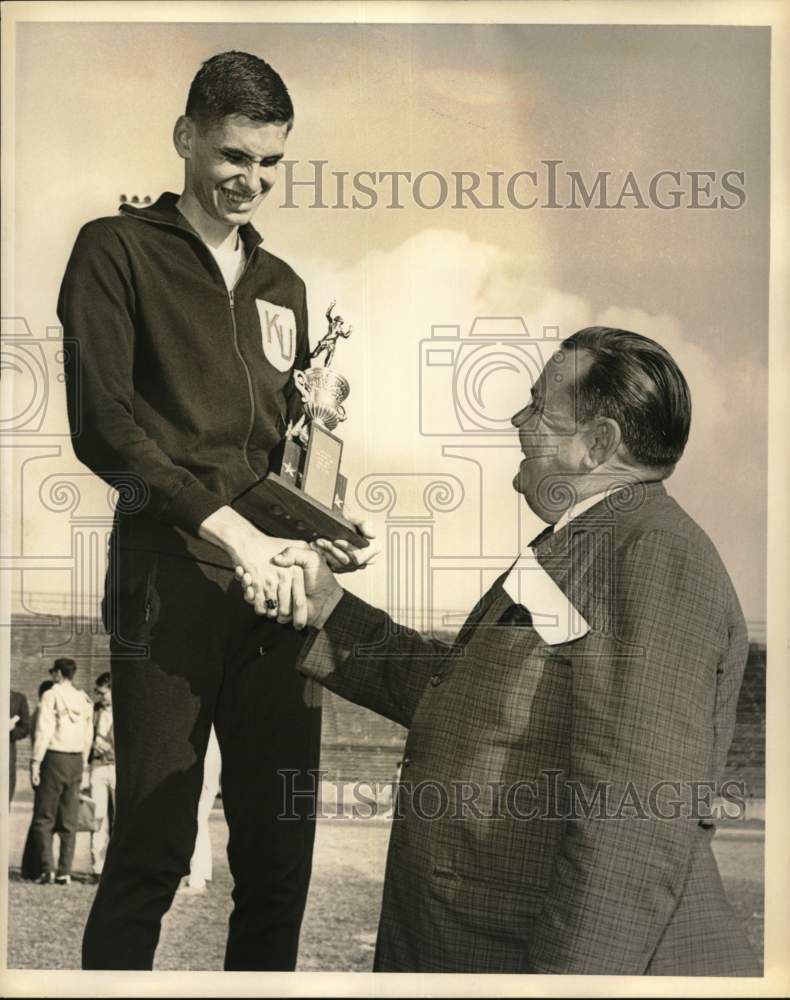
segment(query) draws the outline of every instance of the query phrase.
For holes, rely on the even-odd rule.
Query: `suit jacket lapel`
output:
[[[607,610],[599,605],[608,598],[607,589],[611,584],[614,553],[618,545],[618,528],[624,516],[638,509],[653,497],[667,494],[663,483],[658,481],[636,483],[633,488],[606,498],[567,523],[558,531],[548,534],[539,540],[534,550],[538,561],[573,605],[594,629]]]

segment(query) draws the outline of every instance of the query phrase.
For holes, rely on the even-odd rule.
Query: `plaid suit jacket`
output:
[[[759,975],[759,969],[724,893],[710,846],[712,828],[699,822],[726,761],[748,647],[745,624],[733,587],[712,543],[658,483],[647,483],[601,502],[537,544],[538,561],[592,627],[585,637],[547,646],[530,624],[501,624],[514,604],[497,581],[477,605],[452,647],[419,637],[347,592],[322,630],[309,635],[298,668],[340,694],[409,728],[387,864],[375,965],[381,971],[423,971],[705,975]]]

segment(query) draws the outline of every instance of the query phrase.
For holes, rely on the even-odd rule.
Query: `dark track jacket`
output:
[[[74,452],[91,470],[120,491],[115,523],[121,547],[177,552],[212,561],[225,558],[218,548],[196,536],[201,521],[268,472],[270,452],[281,440],[288,421],[301,415],[301,402],[293,382],[292,369],[307,367],[309,353],[305,284],[288,265],[262,248],[260,235],[250,223],[239,229],[245,248],[246,266],[233,291],[229,292],[211,252],[176,207],[177,195],[166,192],[149,208],[121,207],[121,215],[90,221],[79,233],[62,284],[57,310],[66,336],[76,341],[79,349],[66,352],[67,394]]]

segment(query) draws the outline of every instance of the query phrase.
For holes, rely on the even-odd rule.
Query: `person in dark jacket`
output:
[[[42,862],[41,853],[37,846],[34,827],[34,821],[36,814],[37,798],[39,794],[40,784],[33,787],[34,797],[34,805],[31,820],[23,850],[21,866],[21,873],[24,880],[36,880],[42,875]],[[31,744],[35,743],[36,732],[42,696],[55,685],[52,679],[44,680],[39,686],[37,694],[38,698],[37,706],[34,710],[31,717],[30,732]],[[62,809],[59,808],[53,832],[60,835],[64,832]]]
[[[16,786],[16,743],[27,736],[30,730],[30,724],[28,704],[26,698],[22,693],[12,690],[10,694],[9,759],[9,803],[13,800]]]
[[[293,666],[302,637],[284,624],[294,572],[270,561],[288,543],[266,536],[232,508],[231,501],[268,472],[270,455],[302,412],[292,373],[310,364],[305,285],[290,266],[266,250],[250,220],[272,187],[293,121],[292,101],[280,76],[267,64],[251,54],[227,51],[208,60],[195,77],[172,139],[186,171],[182,194],[164,193],[149,209],[123,205],[119,216],[91,221],[79,233],[63,281],[58,307],[65,334],[80,345],[67,359],[67,395],[76,457],[119,491],[102,614],[111,639],[117,811],[100,883],[83,939],[83,967],[91,969],[151,969],[162,919],[189,864],[195,841],[204,754],[213,722],[221,748],[223,802],[230,830],[228,855],[235,886],[224,967],[239,970],[293,970],[310,872],[315,812],[306,796],[298,822],[279,822],[282,768],[304,773],[318,766],[321,714]],[[246,605],[233,569],[239,564],[250,570],[257,593],[254,609]],[[356,568],[366,557],[351,557],[339,545],[324,551],[336,568]]]

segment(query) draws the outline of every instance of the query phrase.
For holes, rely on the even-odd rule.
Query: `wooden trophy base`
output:
[[[360,534],[353,525],[335,510],[331,509],[298,488],[281,475],[272,472],[232,501],[232,507],[263,531],[271,536],[313,541],[319,538],[334,540],[344,539],[357,549],[369,546],[369,540]]]

